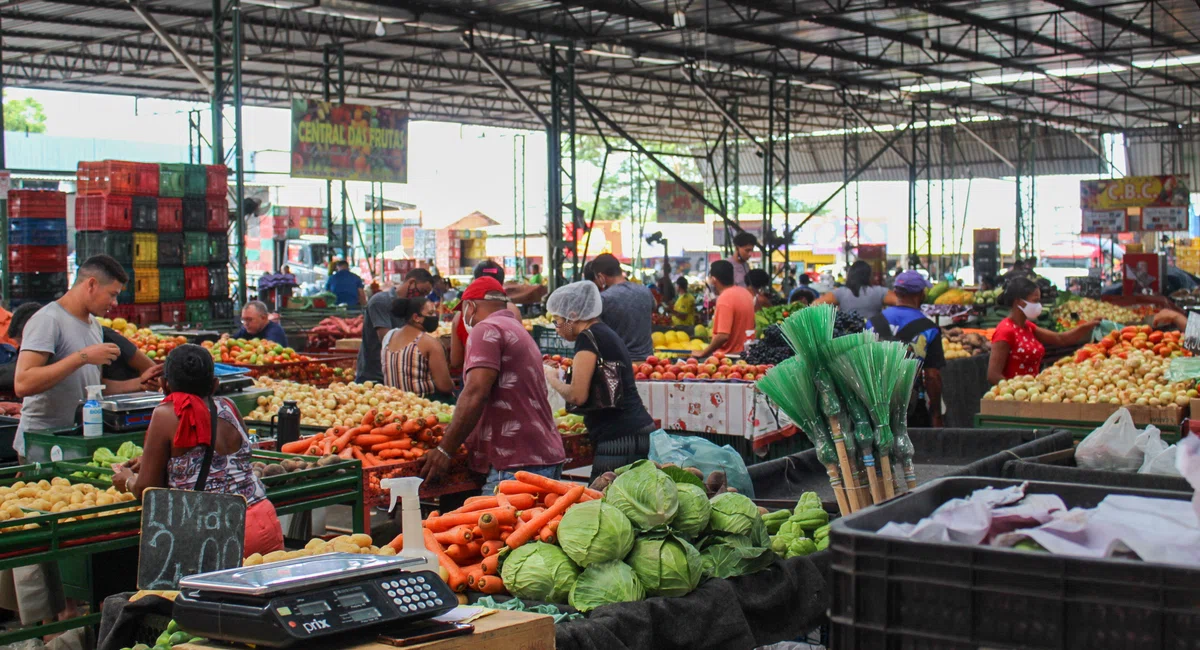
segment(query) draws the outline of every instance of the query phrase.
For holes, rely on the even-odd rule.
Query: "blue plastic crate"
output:
[[[9,220],[9,245],[58,246],[67,245],[67,231],[65,219],[38,218],[18,218]]]

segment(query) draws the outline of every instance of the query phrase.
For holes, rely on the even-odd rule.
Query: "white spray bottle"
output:
[[[418,477],[402,477],[400,478],[388,478],[380,480],[380,487],[390,492],[389,512],[393,511],[398,498],[402,500],[401,532],[404,536],[403,546],[398,555],[413,558],[425,558],[425,564],[411,567],[412,571],[427,570],[437,572],[439,565],[436,554],[425,547],[420,505],[418,493],[423,480]]]
[[[103,433],[103,414],[100,403],[102,399],[103,385],[91,385],[86,387],[87,399],[83,406],[83,431],[84,437],[100,437]]]

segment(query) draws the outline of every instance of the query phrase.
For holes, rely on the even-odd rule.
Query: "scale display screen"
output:
[[[314,601],[316,602],[305,603],[297,606],[296,611],[301,615],[307,616],[319,614],[332,610],[326,601]]]
[[[381,613],[377,608],[370,608],[351,611],[349,615],[350,620],[354,622],[363,622],[372,620],[380,617]]]
[[[351,608],[369,604],[369,599],[363,592],[352,592],[354,593],[339,594],[336,596],[339,604],[344,607]]]

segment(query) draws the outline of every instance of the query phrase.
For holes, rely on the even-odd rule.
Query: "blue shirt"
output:
[[[329,276],[325,286],[325,290],[333,293],[338,304],[359,305],[358,291],[364,287],[363,279],[347,269],[335,271]]]
[[[945,366],[944,352],[940,335],[940,328],[935,326],[919,333],[914,341],[904,341],[910,348],[915,356],[923,360],[924,367],[932,369],[939,369]],[[905,306],[893,306],[883,309],[882,314],[891,327],[893,336],[911,322],[926,316],[918,309]],[[867,330],[874,330],[872,320],[867,320],[866,325]]]
[[[243,325],[231,338],[240,339],[266,339],[286,347],[288,346],[287,336],[284,330],[280,324],[271,320],[262,331],[254,335],[249,334]]]

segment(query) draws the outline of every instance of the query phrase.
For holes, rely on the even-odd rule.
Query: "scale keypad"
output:
[[[444,607],[448,604],[445,595],[439,592],[424,576],[416,575],[408,575],[399,578],[379,581],[378,585],[387,595],[402,614],[419,613]]]

